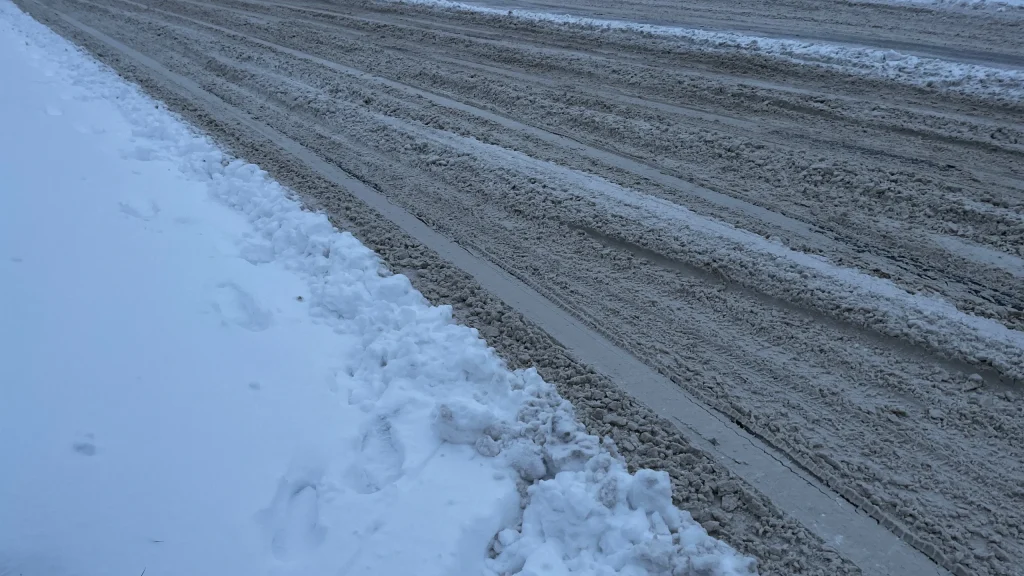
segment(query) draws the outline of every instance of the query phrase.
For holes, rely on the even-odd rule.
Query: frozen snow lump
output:
[[[453,402],[440,405],[436,411],[438,433],[447,441],[476,445],[481,455],[481,437],[519,476],[521,483],[528,485],[522,514],[517,527],[501,530],[492,543],[493,557],[486,566],[495,575],[623,574],[632,576],[651,575],[735,575],[756,574],[757,561],[740,555],[724,543],[711,537],[688,513],[673,506],[671,481],[668,473],[642,469],[631,475],[611,442],[602,447],[596,436],[588,434],[575,418],[572,407],[532,369],[516,371],[525,396],[515,422],[497,423],[498,410],[487,410],[483,403]]]
[[[520,529],[501,532],[493,545],[496,555],[488,566],[495,574],[552,575],[570,574],[677,575],[733,575],[756,574],[756,561],[738,555],[723,543],[710,537],[686,512],[681,512],[672,505],[669,478],[666,473],[642,470],[633,475],[627,474],[621,462],[606,452],[588,461],[585,470],[560,472],[554,478],[538,482],[529,488],[529,503],[524,510]]]

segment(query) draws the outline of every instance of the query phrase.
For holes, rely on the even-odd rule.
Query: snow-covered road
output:
[[[549,6],[541,1],[539,10],[522,9],[531,6],[531,2],[488,5],[447,0],[399,0],[407,3],[427,5],[454,11],[506,16],[522,20],[575,26],[599,30],[628,30],[655,37],[673,38],[699,46],[710,51],[750,51],[774,58],[817,67],[830,68],[867,78],[886,78],[899,83],[927,86],[943,85],[951,90],[1011,98],[1019,101],[1024,95],[1024,71],[947,60],[860,45],[757,36],[729,31],[717,31],[583,16],[551,11]],[[985,5],[987,0],[897,0],[940,5],[968,4]]]
[[[317,214],[308,212],[255,166],[228,157],[146,96],[5,1],[0,2],[0,287],[0,468],[0,575],[47,576],[282,574],[452,575],[465,574],[669,574],[688,566],[723,575],[748,573],[752,566],[673,506],[667,473],[642,471],[633,476],[575,421],[569,405],[533,371],[509,371],[473,330],[454,324],[449,307],[431,307],[404,276],[389,274],[375,254]]]

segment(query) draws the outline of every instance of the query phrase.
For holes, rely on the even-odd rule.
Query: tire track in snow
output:
[[[477,257],[439,234],[364,184],[305,149],[302,145],[229,105],[187,78],[167,69],[154,60],[68,15],[37,2],[37,6],[53,11],[60,20],[124,55],[175,85],[191,99],[201,102],[219,115],[230,117],[272,141],[284,151],[354,194],[418,240],[472,275],[480,284],[545,329],[555,338],[614,379],[618,384],[686,429],[693,438],[716,438],[714,442],[702,442],[702,448],[736,464],[744,464],[741,476],[831,542],[837,542],[845,554],[859,558],[865,574],[927,573],[935,570],[930,562],[850,506],[838,503],[811,480],[803,478],[754,438],[698,402],[665,378],[655,373],[631,356],[580,324],[572,316],[493,264]],[[885,566],[877,566],[879,548],[889,550]]]

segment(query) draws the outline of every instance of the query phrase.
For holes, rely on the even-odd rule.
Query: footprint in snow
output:
[[[94,444],[90,442],[77,442],[72,445],[74,451],[82,455],[87,456],[93,456],[96,452],[96,448]]]
[[[220,315],[225,324],[233,324],[250,331],[258,332],[268,329],[272,322],[272,313],[261,306],[251,294],[233,282],[225,282],[216,287],[212,308]]]
[[[154,201],[150,200],[149,203],[140,201],[119,202],[120,211],[129,216],[145,221],[149,221],[157,217],[160,211],[159,205]]]
[[[356,462],[349,468],[348,473],[351,489],[362,494],[372,494],[395,482],[402,477],[405,460],[405,448],[395,433],[390,420],[385,417],[377,417],[362,436]]]
[[[80,122],[75,122],[73,126],[75,130],[82,134],[89,135],[96,135],[103,134],[107,131],[104,127],[85,124]]]
[[[320,495],[316,484],[306,479],[284,477],[280,482],[274,498],[269,508],[261,513],[263,521],[269,530],[271,551],[279,561],[292,561],[300,559],[317,549],[325,540],[327,529],[320,524]]]
[[[46,108],[46,112],[49,116],[56,117],[63,115],[63,111],[58,107],[49,104]]]
[[[355,378],[355,371],[352,367],[336,370],[333,380],[329,384],[330,390],[335,393],[340,393],[343,389],[346,393],[348,405],[357,406],[365,404],[371,405],[381,398],[388,388],[390,383],[389,379],[377,380],[370,382],[363,382]]]
[[[71,448],[77,453],[84,456],[93,456],[96,454],[97,450],[94,440],[94,434],[88,433],[83,436],[80,440],[73,443]]]

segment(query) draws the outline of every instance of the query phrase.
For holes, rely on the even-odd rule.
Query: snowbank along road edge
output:
[[[433,300],[450,303],[513,364],[534,364],[570,398],[591,430],[614,436],[628,461],[670,470],[680,504],[725,540],[760,559],[764,573],[861,570],[867,573],[933,573],[921,553],[953,573],[1013,573],[1019,537],[1021,449],[1011,441],[1020,431],[1019,365],[1020,289],[1020,101],[961,89],[969,83],[931,87],[740,51],[718,51],[628,30],[606,31],[501,16],[394,4],[294,5],[272,3],[20,2],[22,7],[89,49],[237,152],[264,167],[366,242]],[[607,377],[658,412],[652,413],[611,387]],[[1012,53],[1020,47],[993,33],[989,41]],[[829,261],[870,273],[844,276]],[[979,38],[968,18],[958,38]],[[792,249],[820,256],[804,261]],[[998,30],[1000,15],[984,25]]]

